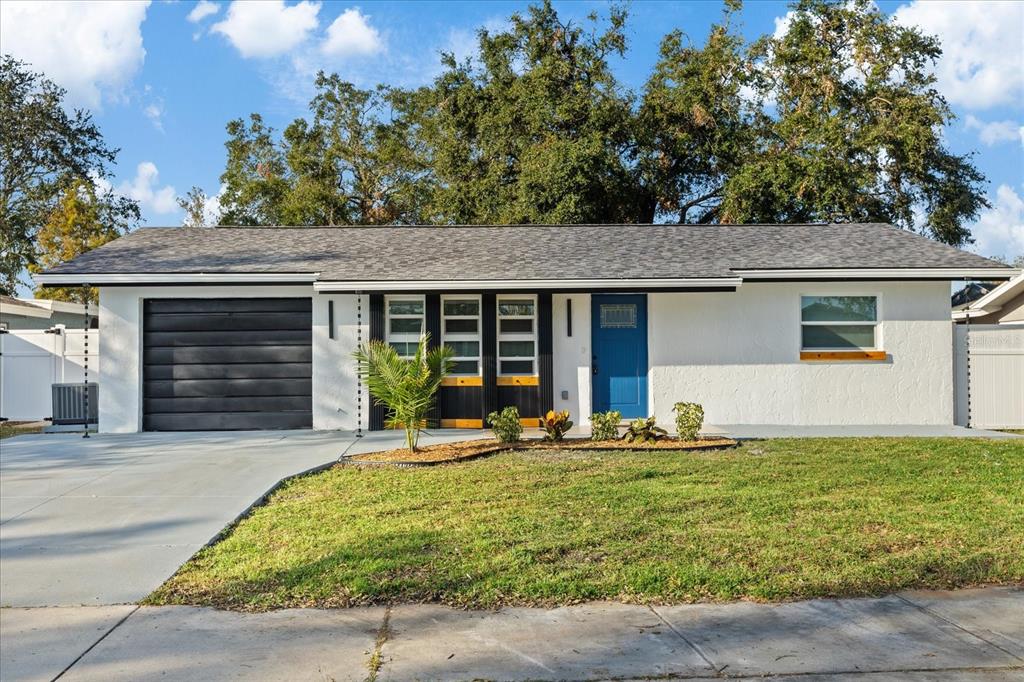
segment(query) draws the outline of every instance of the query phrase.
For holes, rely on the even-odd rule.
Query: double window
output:
[[[498,351],[498,375],[503,376],[536,375],[536,352],[537,346],[536,323],[536,296],[511,295],[497,297]]]
[[[878,349],[878,300],[876,296],[801,296],[801,327],[802,349],[817,351],[873,350]]]
[[[424,333],[425,302],[423,296],[389,296],[386,300],[387,321],[386,319],[387,342],[394,347],[400,356],[407,359],[414,356],[418,345]]]
[[[454,362],[450,374],[457,376],[480,376],[481,343],[480,328],[480,312],[481,300],[479,296],[443,296],[441,300],[442,328],[442,344],[451,347],[454,352]]]

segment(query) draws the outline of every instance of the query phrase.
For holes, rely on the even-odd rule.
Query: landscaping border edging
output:
[[[605,444],[587,447],[588,439],[579,438],[565,441],[574,444],[567,448],[551,441],[535,440],[526,440],[513,443],[498,443],[492,448],[454,459],[445,459],[433,461],[354,459],[377,453],[371,452],[352,455],[344,454],[339,458],[338,463],[360,466],[391,466],[399,468],[418,468],[466,462],[508,451],[521,451],[535,449],[546,449],[587,452],[648,451],[674,451],[673,447],[646,447],[623,442],[623,446],[612,446]],[[678,452],[699,452],[723,450],[737,448],[741,443],[738,439],[721,438],[716,442],[703,446],[679,447]]]

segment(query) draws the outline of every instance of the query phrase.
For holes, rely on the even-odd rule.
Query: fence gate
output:
[[[84,329],[63,329],[61,333],[50,333],[45,330],[13,330],[0,335],[0,416],[19,421],[37,420],[52,416],[51,384],[83,382],[84,346]],[[98,375],[99,332],[94,329],[90,331],[89,346],[90,378],[93,382]]]
[[[956,395],[956,424],[978,428],[1007,429],[1024,428],[1024,326],[998,325],[956,325],[954,337],[954,380]]]

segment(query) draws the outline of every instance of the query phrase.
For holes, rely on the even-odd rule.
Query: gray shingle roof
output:
[[[321,281],[601,279],[734,277],[737,269],[907,268],[1001,268],[1000,264],[885,224],[835,224],[827,225],[545,225],[441,227],[425,226],[316,228],[143,228],[50,270],[45,274],[268,273],[318,273]]]

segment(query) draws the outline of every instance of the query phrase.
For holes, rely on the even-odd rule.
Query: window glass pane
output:
[[[476,334],[478,330],[478,319],[445,319],[445,333],[467,333]]]
[[[802,330],[803,348],[871,348],[875,347],[874,330],[874,325],[803,325]]]
[[[479,300],[446,300],[444,303],[444,309],[443,314],[446,316],[475,316],[479,314]]]
[[[500,361],[500,372],[505,375],[520,374],[526,374],[528,375],[533,373],[533,362],[530,360],[525,361],[519,360],[514,360],[510,361]]]
[[[401,342],[390,342],[390,345],[397,351],[400,356],[410,356],[414,355],[418,344]]]
[[[500,333],[532,333],[533,329],[533,319],[500,319]]]
[[[479,357],[479,341],[448,341],[444,344],[452,348],[455,357]]]
[[[389,310],[391,315],[423,315],[424,306],[423,301],[417,300],[404,301],[400,300],[391,300],[389,303]]]
[[[801,300],[803,321],[868,321],[872,322],[877,320],[877,303],[875,296],[804,296]]]
[[[499,344],[499,356],[504,357],[528,357],[532,358],[534,355],[534,341],[501,341]]]
[[[534,302],[528,299],[522,300],[507,299],[499,301],[498,308],[499,316],[532,316],[534,312]]]
[[[420,334],[422,327],[422,318],[392,318],[390,321],[390,333],[405,333]]]
[[[460,375],[479,375],[478,361],[474,360],[467,360],[465,361],[457,361],[452,364],[452,368],[449,374]]]

